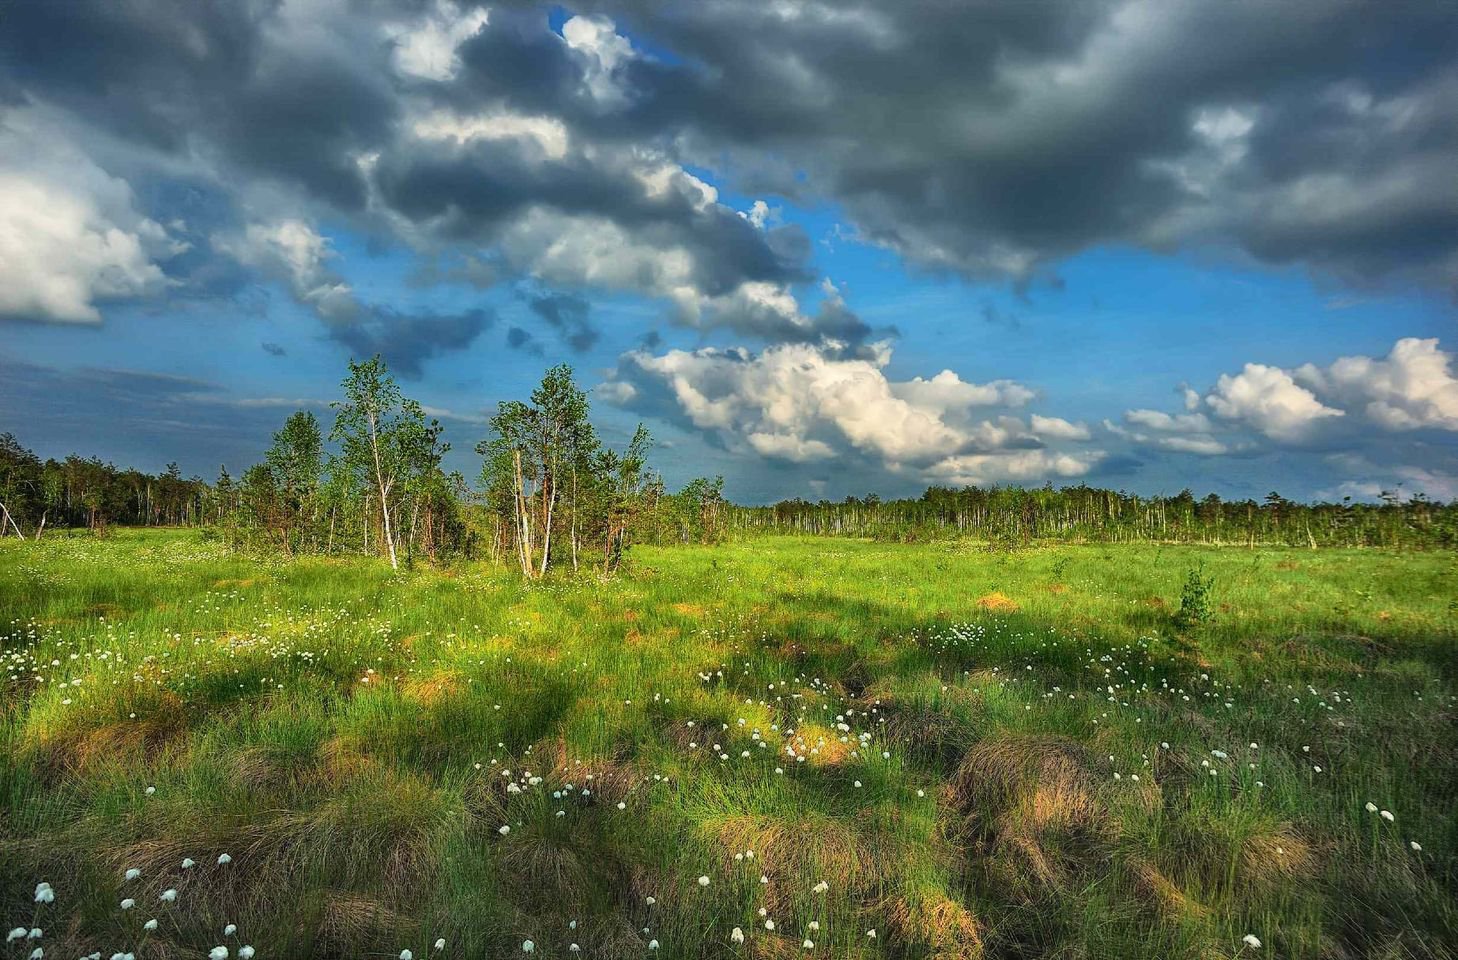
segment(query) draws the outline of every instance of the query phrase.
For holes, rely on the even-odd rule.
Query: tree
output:
[[[402,479],[408,489],[411,479],[436,468],[447,447],[439,441],[441,429],[436,420],[427,421],[420,403],[404,398],[379,355],[362,363],[350,361],[350,372],[342,384],[346,398],[331,405],[338,411],[330,439],[341,442],[343,468],[368,476],[379,507],[384,544],[393,569],[398,569],[397,511]]]

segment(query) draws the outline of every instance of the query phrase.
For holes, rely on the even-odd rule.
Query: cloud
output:
[[[287,351],[282,345],[275,343],[266,341],[261,343],[261,347],[268,355],[276,357],[282,357],[286,355]]]
[[[1074,423],[1064,419],[1033,414],[1030,419],[1031,430],[1036,435],[1043,439],[1084,441],[1091,439],[1092,433],[1084,423]]]
[[[379,354],[402,376],[414,379],[423,375],[423,363],[430,358],[467,347],[497,320],[493,311],[480,308],[453,313],[413,312],[361,301],[350,286],[330,265],[336,256],[328,239],[302,220],[286,219],[274,223],[249,223],[241,234],[220,234],[211,238],[214,248],[284,284],[298,301],[312,308],[324,322],[328,338],[346,346],[357,359]]]
[[[1314,425],[1326,418],[1344,416],[1344,411],[1324,406],[1312,392],[1298,385],[1287,371],[1257,363],[1247,363],[1240,374],[1221,375],[1212,392],[1205,397],[1206,402],[1217,415],[1227,420],[1244,422],[1269,438],[1280,441],[1295,441],[1307,436]]]
[[[605,400],[706,432],[730,449],[789,464],[856,460],[890,471],[908,470],[944,482],[986,482],[1017,477],[1081,475],[1097,461],[1099,453],[1072,455],[1048,450],[1019,418],[1007,415],[977,416],[977,408],[1003,408],[1025,404],[1033,392],[1009,380],[977,385],[947,370],[930,379],[891,381],[884,375],[891,351],[883,342],[867,357],[847,357],[835,351],[804,344],[776,345],[756,354],[743,349],[672,350],[658,356],[641,349],[621,356],[617,371],[597,392]],[[1067,421],[1046,419],[1042,426],[1078,433]]]
[[[170,237],[166,229],[137,210],[134,194],[126,181],[108,174],[73,143],[48,127],[38,111],[22,110],[0,115],[0,318],[92,324],[101,322],[100,302],[157,295],[169,285],[160,263],[182,252],[186,245]]]
[[[589,322],[590,304],[583,298],[566,294],[552,293],[534,296],[529,301],[530,309],[556,331],[574,351],[583,352],[592,348],[600,337],[600,332]]]
[[[331,325],[328,329],[331,338],[348,347],[355,358],[363,359],[379,353],[400,376],[418,380],[422,375],[424,361],[447,352],[465,348],[496,321],[495,313],[482,307],[457,313],[401,312],[384,306],[370,306],[350,322]]]
[[[1308,363],[1294,371],[1295,378],[1321,393],[1347,405],[1362,409],[1373,422],[1386,429],[1403,431],[1427,428],[1458,430],[1458,380],[1452,372],[1453,355],[1440,349],[1438,339],[1405,338],[1398,341],[1384,360],[1359,355],[1340,358],[1324,369]]]
[[[1458,432],[1458,380],[1453,373],[1453,355],[1441,349],[1437,339],[1404,338],[1397,341],[1385,358],[1347,355],[1323,367],[1309,362],[1291,370],[1250,362],[1237,374],[1222,374],[1206,395],[1183,384],[1179,388],[1187,412],[1173,414],[1151,409],[1126,410],[1124,421],[1131,429],[1104,421],[1106,430],[1141,445],[1211,456],[1268,445],[1288,449],[1320,444],[1344,446],[1351,454],[1390,442],[1392,436],[1421,429]]]

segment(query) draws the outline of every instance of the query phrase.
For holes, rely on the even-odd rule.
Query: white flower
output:
[[[1373,803],[1369,801],[1365,805],[1366,811],[1370,813],[1374,813],[1378,812],[1378,807]]]
[[[773,931],[775,928],[775,922],[771,919],[766,919],[764,925],[765,929],[768,931]]]
[[[131,910],[135,905],[135,900],[132,898],[125,898],[120,903],[120,908],[123,910]]]
[[[569,945],[569,952],[574,953],[580,952],[580,945],[574,942]]]
[[[510,833],[510,826],[504,824],[498,828],[498,833],[503,836],[505,836]]]
[[[181,865],[182,869],[190,869],[196,865],[196,861],[189,857],[182,860]]]
[[[28,960],[41,960],[44,956],[44,949],[41,947],[36,947],[31,953]]]
[[[443,951],[446,945],[446,940],[443,938],[438,938],[433,945],[436,951]]]
[[[820,928],[820,925],[818,921],[810,921],[808,925],[808,929],[813,932],[818,932]]]
[[[239,960],[251,960],[255,955],[255,949],[250,945],[246,945],[239,948],[238,953]]]
[[[1423,849],[1419,842],[1414,840],[1410,842],[1410,848],[1414,851],[1420,852]]]
[[[530,939],[523,941],[521,949],[523,953],[532,953],[535,949],[535,943]]]
[[[1242,939],[1244,943],[1254,949],[1258,949],[1262,946],[1262,942],[1254,934],[1246,934]]]
[[[25,938],[28,929],[22,926],[14,928],[7,934],[7,942],[13,942],[17,940]]]
[[[698,879],[697,883],[701,887],[706,887],[710,885],[710,878],[706,875],[701,875]]]
[[[656,898],[652,896],[648,896],[644,898],[647,906],[653,906],[656,902]]]
[[[174,902],[177,898],[177,890],[173,888],[169,888],[162,893],[159,898],[161,901],[168,902]]]
[[[41,939],[43,935],[43,930],[37,926],[28,930],[27,938],[34,940]]]
[[[867,931],[866,936],[870,939],[876,939],[876,930],[873,928]]]
[[[805,950],[810,950],[814,948],[814,942],[807,938],[803,941],[802,946]]]
[[[408,949],[403,949],[399,955],[399,960],[413,960],[413,952]]]
[[[209,960],[226,960],[229,956],[229,949],[225,946],[220,945],[212,948],[208,953]]]
[[[1389,822],[1393,822],[1395,819],[1394,815],[1389,811],[1385,809],[1380,811],[1379,815]]]
[[[159,925],[158,920],[154,918],[147,921],[143,924],[143,929],[149,932],[157,930]]]
[[[648,949],[651,951],[655,951],[659,949],[659,941],[655,939],[651,939],[648,944]]]
[[[745,936],[742,929],[736,926],[732,930],[730,938],[733,943],[737,944],[741,944],[745,942]]]
[[[828,891],[829,887],[828,882],[822,880],[813,887],[813,892],[818,893],[824,893]]]
[[[137,868],[131,868],[125,871],[124,880],[127,881],[135,880],[141,876],[141,871]]]
[[[218,856],[217,863],[219,865],[226,865],[232,861],[230,854],[224,853]]]
[[[35,887],[34,899],[36,903],[52,903],[54,900],[54,891],[49,883],[42,881]]]
[[[147,796],[151,796],[155,794],[156,790],[156,786],[149,785],[144,791]]]

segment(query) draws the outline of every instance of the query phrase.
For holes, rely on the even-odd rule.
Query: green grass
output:
[[[1449,554],[1134,546],[1053,546],[1002,552],[966,544],[903,546],[840,540],[765,539],[716,548],[636,549],[623,576],[528,583],[485,565],[397,573],[371,561],[234,556],[191,532],[123,532],[107,540],[0,541],[0,704],[0,923],[43,927],[47,958],[135,950],[138,957],[202,957],[212,946],[252,944],[261,957],[509,957],[529,938],[541,956],[647,957],[757,957],[851,957],[1458,957],[1458,610],[1458,563]],[[1175,627],[1185,579],[1198,567],[1214,581],[1208,622]],[[54,904],[31,903],[41,880],[57,891]],[[30,956],[31,940],[0,956]]]

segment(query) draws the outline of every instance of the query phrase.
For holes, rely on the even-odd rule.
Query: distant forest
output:
[[[477,450],[483,465],[474,483],[441,467],[448,446],[419,403],[403,396],[379,357],[350,366],[327,438],[315,414],[301,410],[285,420],[263,460],[235,478],[224,467],[214,481],[184,477],[175,463],[156,475],[77,455],[43,461],[11,434],[0,435],[0,535],[36,541],[59,529],[105,535],[111,526],[198,526],[238,547],[269,547],[292,553],[374,553],[398,566],[420,558],[487,557],[517,566],[525,577],[542,577],[553,566],[614,571],[631,543],[705,543],[766,533],[853,537],[904,542],[961,538],[1001,545],[1037,542],[1163,542],[1255,545],[1447,548],[1458,546],[1458,504],[1385,493],[1378,502],[1300,503],[1272,492],[1260,501],[1180,494],[1151,497],[1087,486],[929,488],[915,499],[786,500],[769,506],[740,506],[724,500],[722,478],[699,478],[672,493],[648,463],[652,439],[642,426],[622,452],[605,448],[590,425],[588,401],[566,365],[551,368],[528,400],[502,402]]]

